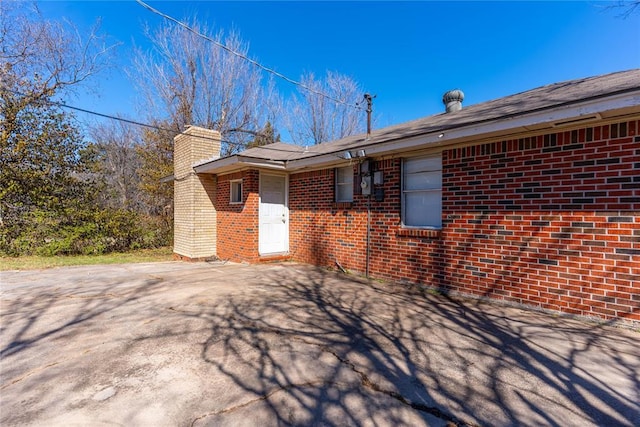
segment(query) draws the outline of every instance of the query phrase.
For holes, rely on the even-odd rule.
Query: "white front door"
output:
[[[287,177],[279,175],[260,174],[260,194],[259,217],[259,254],[267,254],[284,253],[288,251],[288,228],[287,189]]]

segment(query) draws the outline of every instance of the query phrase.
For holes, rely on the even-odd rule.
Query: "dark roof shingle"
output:
[[[570,105],[640,89],[640,68],[598,76],[578,79],[552,84],[490,101],[464,107],[460,111],[449,113],[445,112],[373,131],[367,140],[365,133],[308,147],[303,147],[291,144],[277,143],[249,149],[237,154],[237,156],[278,161],[298,160],[357,148],[422,135],[436,133],[478,123],[496,122],[513,117],[557,107]]]

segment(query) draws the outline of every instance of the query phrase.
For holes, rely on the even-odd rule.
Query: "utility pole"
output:
[[[367,278],[369,278],[370,249],[371,216],[371,192],[367,198],[367,219],[366,248],[366,252],[365,273]],[[367,115],[367,129],[366,140],[370,139],[371,129],[371,119],[372,107],[373,99],[377,96],[366,93],[364,95],[364,99],[367,103],[366,111]],[[371,184],[373,181],[372,176],[370,176]]]
[[[367,103],[366,114],[367,112],[367,130],[366,139],[369,139],[371,132],[371,119],[372,107],[373,99],[378,95],[373,95],[373,96],[368,93],[364,93],[364,98]]]

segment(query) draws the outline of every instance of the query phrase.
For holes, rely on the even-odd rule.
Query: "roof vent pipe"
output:
[[[455,89],[445,93],[442,100],[446,107],[446,112],[448,113],[458,111],[462,109],[462,102],[464,98],[464,94],[460,89]]]

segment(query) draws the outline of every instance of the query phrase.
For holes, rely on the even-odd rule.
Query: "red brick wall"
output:
[[[334,169],[292,174],[289,181],[290,248],[293,259],[313,264],[336,267],[336,261],[341,265],[361,271],[365,271],[366,213],[366,198],[355,196],[355,203],[334,203]]]
[[[501,141],[443,152],[443,229],[439,231],[408,230],[400,228],[400,158],[375,162],[385,175],[385,198],[383,202],[371,201],[370,276],[424,284],[451,291],[506,300],[574,314],[610,319],[616,317],[640,321],[640,136],[640,122],[629,122],[515,140]],[[333,199],[333,170],[290,175],[290,249],[295,260],[334,267],[337,260],[343,267],[361,272],[365,271],[367,198],[356,195],[352,204],[334,204]]]
[[[236,262],[244,261],[251,262],[257,262],[259,258],[258,249],[258,220],[259,198],[259,171],[251,170],[218,177],[216,202],[218,235],[217,254],[219,258]],[[243,202],[239,204],[230,204],[230,180],[242,179]]]

